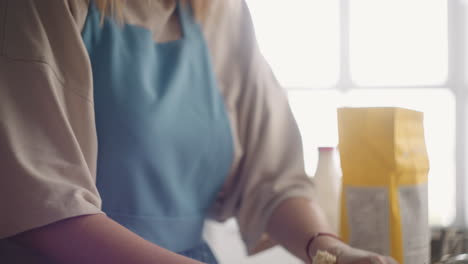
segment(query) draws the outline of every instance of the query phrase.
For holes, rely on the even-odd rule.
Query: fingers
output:
[[[368,258],[364,258],[366,259],[362,259],[351,263],[349,264],[374,264],[374,262],[372,262],[372,260]]]
[[[366,259],[361,259],[357,261],[355,261],[349,264],[384,264],[381,262],[375,262],[378,260],[374,260],[369,258],[364,258]]]
[[[386,257],[386,261],[388,261],[384,263],[393,264],[398,264],[398,262],[394,259],[391,257]]]
[[[376,256],[371,256],[371,264],[398,264],[393,258],[386,256],[382,256],[378,255]]]
[[[384,262],[379,262],[381,261],[377,258],[371,257],[365,257],[367,258],[362,258],[358,260],[354,261],[348,264],[387,264]]]

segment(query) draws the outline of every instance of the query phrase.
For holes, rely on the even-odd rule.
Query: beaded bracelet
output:
[[[311,257],[309,253],[310,249],[310,248],[313,243],[315,239],[321,236],[327,236],[332,237],[336,239],[341,241],[341,239],[337,236],[331,233],[321,232],[317,232],[309,239],[305,249],[306,250],[306,254],[308,258],[310,263],[312,263],[312,255]]]

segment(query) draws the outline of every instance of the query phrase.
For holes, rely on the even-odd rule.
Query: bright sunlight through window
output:
[[[286,87],[321,87],[333,85],[338,80],[339,64],[339,51],[338,47],[339,29],[339,16],[338,0],[249,0],[248,2],[257,34],[257,38],[262,52],[267,59],[281,84]]]
[[[351,0],[350,5],[350,48],[351,70],[353,80],[362,85],[370,86],[374,85],[387,86],[441,84],[446,80],[448,67],[447,8],[447,0]]]

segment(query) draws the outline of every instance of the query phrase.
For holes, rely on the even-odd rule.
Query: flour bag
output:
[[[339,148],[342,171],[341,220],[340,228],[343,239],[353,246],[385,255],[390,255],[402,264],[430,264],[430,231],[428,221],[428,179],[429,163],[424,138],[423,113],[403,108],[383,107],[373,107],[371,108],[338,108]]]

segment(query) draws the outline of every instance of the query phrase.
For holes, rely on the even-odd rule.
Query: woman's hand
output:
[[[310,257],[314,256],[317,250],[327,251],[337,257],[337,264],[399,264],[390,257],[386,257],[373,253],[353,248],[333,237],[324,235],[320,236],[316,236],[317,232],[324,233],[331,233],[333,232],[329,226],[321,208],[314,202],[304,198],[292,198],[284,201],[276,208],[270,219],[267,229],[269,234],[274,240],[282,245],[293,254],[302,260],[306,263],[310,264]]]
[[[345,245],[344,247],[340,247],[336,249],[335,254],[337,257],[337,264],[398,264],[393,258],[386,256],[382,256],[377,254],[362,250],[353,248],[349,246]]]
[[[310,256],[314,256],[317,250],[317,249],[324,250],[337,257],[337,264],[399,264],[393,258],[386,256],[382,256],[371,252],[350,247],[350,246],[334,238],[321,236],[317,238],[316,244],[312,246],[309,252]]]

